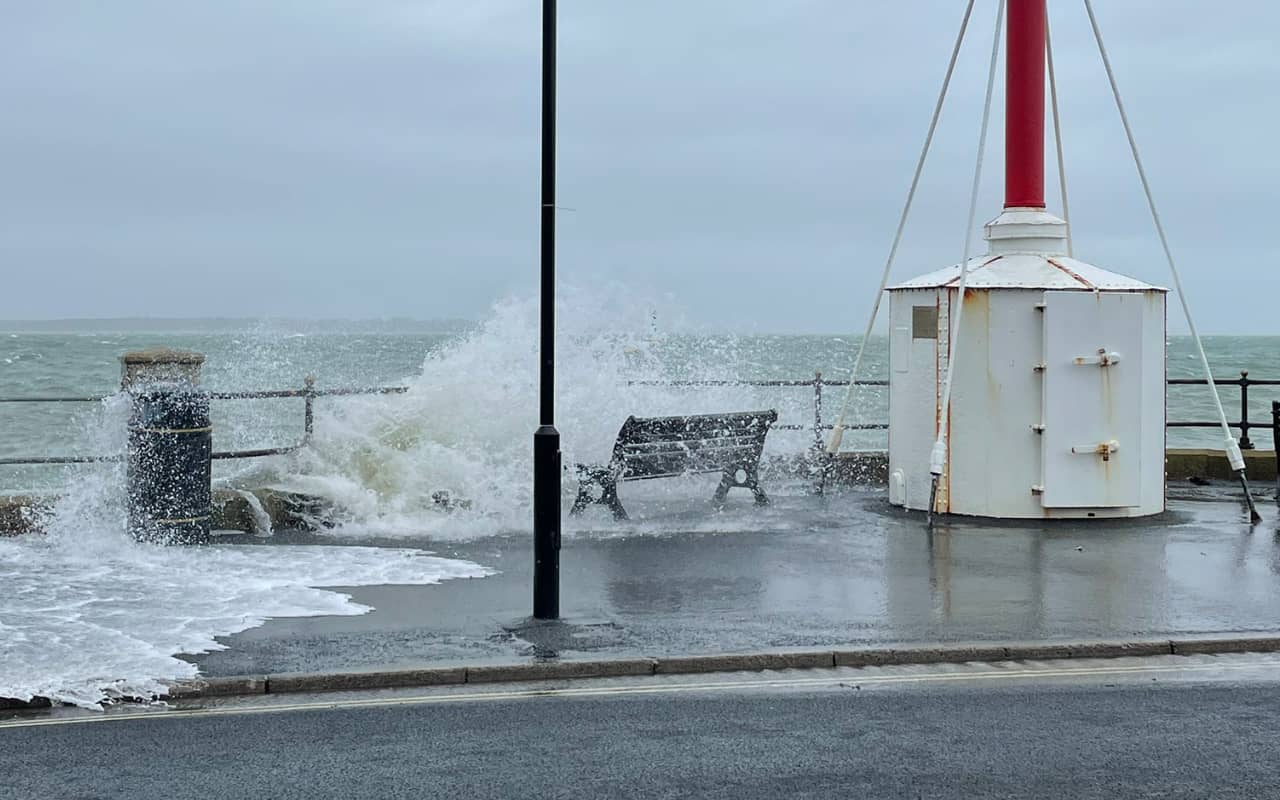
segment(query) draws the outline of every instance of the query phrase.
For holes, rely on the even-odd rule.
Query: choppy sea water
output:
[[[402,385],[405,395],[320,399],[312,444],[288,456],[217,463],[216,480],[225,486],[273,486],[326,496],[346,511],[343,535],[427,535],[444,541],[526,529],[530,505],[530,438],[536,422],[537,303],[517,300],[499,303],[485,320],[464,333],[385,333],[338,325],[321,331],[260,324],[237,331],[0,333],[0,397],[111,395],[118,384],[120,353],[157,344],[206,353],[205,384],[216,391],[298,388],[309,373],[324,387]],[[121,467],[108,464],[71,467],[0,467],[0,492],[41,491],[62,495],[48,535],[0,541],[0,576],[10,599],[0,601],[0,637],[13,645],[0,653],[0,696],[42,694],[85,704],[153,690],[157,680],[191,676],[191,665],[172,656],[219,647],[215,637],[252,627],[268,617],[359,613],[368,610],[321,586],[429,582],[488,574],[484,565],[433,558],[418,551],[366,548],[255,548],[251,556],[231,546],[174,553],[134,544],[123,530]],[[661,313],[617,299],[571,294],[561,301],[557,416],[567,463],[602,460],[624,417],[777,407],[782,424],[813,425],[812,387],[761,387],[733,383],[745,380],[811,380],[817,371],[832,379],[846,377],[855,336],[734,336],[710,334],[667,322]],[[0,457],[120,453],[124,444],[125,405],[118,396],[90,404],[0,404]],[[289,445],[303,435],[301,400],[216,401],[215,447],[221,450]],[[1205,342],[1217,375],[1280,378],[1280,337],[1211,337]],[[1175,387],[1169,397],[1170,419],[1213,419],[1212,403],[1205,387]],[[885,392],[869,387],[858,394],[853,421],[878,423],[887,417]],[[1186,338],[1169,341],[1169,376],[1199,377],[1199,365]],[[777,455],[800,452],[814,443],[811,430],[771,433],[767,450]],[[1218,446],[1217,432],[1173,429],[1170,446]],[[887,347],[880,338],[871,342],[864,377],[885,378]],[[473,502],[466,511],[445,515],[430,497],[441,489]],[[845,435],[846,448],[884,447],[882,432]],[[1265,420],[1272,394],[1255,389],[1250,413]],[[824,403],[830,422],[843,392],[828,388]],[[692,380],[724,380],[724,385],[690,388],[672,384]],[[661,482],[676,501],[691,491],[674,482]],[[1238,414],[1238,393],[1223,391],[1231,415]]]
[[[331,460],[345,447],[347,467],[375,470],[372,459],[431,469],[431,465],[404,463],[412,455],[445,459],[468,444],[488,453],[526,447],[536,401],[536,305],[530,302],[503,303],[474,330],[464,333],[369,333],[356,323],[319,332],[266,323],[238,331],[29,333],[0,331],[0,397],[107,395],[117,389],[121,353],[157,344],[206,353],[205,385],[217,391],[300,388],[306,375],[315,375],[319,387],[410,386],[409,396],[320,400],[320,435],[314,458],[217,464],[223,477],[245,472],[317,477],[323,470],[317,460]],[[560,344],[559,426],[568,451],[597,455],[626,416],[756,407],[778,407],[782,423],[813,425],[812,388],[730,386],[722,391],[627,385],[630,381],[732,380],[811,380],[818,371],[830,380],[847,377],[856,336],[736,336],[703,334],[661,326],[652,315],[594,308],[572,310]],[[90,454],[107,411],[99,404],[0,404],[0,457]],[[215,447],[220,450],[287,445],[301,439],[302,400],[280,400],[226,400],[215,403]],[[1217,377],[1236,377],[1245,369],[1254,378],[1280,378],[1280,336],[1210,337],[1204,341]],[[66,480],[66,468],[0,466],[0,492],[57,490]],[[1168,397],[1170,420],[1212,421],[1216,416],[1205,386],[1173,386]],[[1203,373],[1187,336],[1169,339],[1169,378],[1199,378]],[[860,389],[855,413],[860,422],[884,422],[888,400],[882,389]],[[1169,433],[1170,447],[1221,446],[1217,430],[1174,428]],[[887,345],[878,337],[871,342],[862,377],[887,377]],[[1250,398],[1251,419],[1266,421],[1280,387],[1255,387]],[[807,446],[813,436],[774,432],[769,448],[780,453]],[[884,447],[884,433],[868,433],[847,439],[850,447]],[[826,422],[832,421],[844,391],[828,386],[824,399]],[[1232,420],[1240,416],[1239,390],[1223,386],[1222,399]],[[355,477],[341,470],[329,476],[337,481]],[[1261,433],[1259,446],[1271,448],[1270,437]]]

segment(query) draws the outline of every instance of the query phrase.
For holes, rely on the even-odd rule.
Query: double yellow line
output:
[[[1144,665],[1123,664],[1035,669],[966,668],[963,672],[864,675],[855,672],[822,670],[828,673],[822,677],[781,677],[744,680],[723,680],[692,683],[676,681],[647,685],[593,686],[558,688],[535,688],[442,694],[433,694],[295,703],[276,703],[192,709],[133,711],[46,719],[16,719],[0,723],[0,729],[154,720],[172,720],[181,718],[440,704],[466,702],[483,702],[551,697],[559,698],[598,697],[728,691],[747,689],[780,689],[848,685],[866,686],[993,681],[1253,670],[1280,668],[1280,660],[1250,660]]]

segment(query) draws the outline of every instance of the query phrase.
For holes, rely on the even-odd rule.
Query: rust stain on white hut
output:
[[[890,461],[891,503],[924,511],[929,501],[929,452],[946,411],[941,404],[947,362],[957,358],[951,409],[948,457],[938,496],[938,512],[999,518],[1130,517],[1158,513],[1165,508],[1164,455],[1165,393],[1165,289],[1065,256],[1066,223],[1041,209],[1009,209],[985,228],[990,252],[969,262],[964,315],[957,342],[950,342],[949,327],[958,303],[959,266],[953,266],[891,286]]]

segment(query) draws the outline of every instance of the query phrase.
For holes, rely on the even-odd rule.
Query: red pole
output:
[[[1044,149],[1046,33],[1047,17],[1046,0],[1008,0],[1007,96],[1006,101],[1006,183],[1005,208],[1022,207],[1044,208]]]

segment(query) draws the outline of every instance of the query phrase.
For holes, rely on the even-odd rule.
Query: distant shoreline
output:
[[[297,318],[214,318],[105,318],[34,320],[0,320],[0,334],[38,333],[43,334],[129,334],[170,333],[175,334],[260,333],[267,334],[302,333],[311,335],[334,334],[386,334],[455,335],[469,332],[481,325],[478,321],[462,319],[356,318],[303,319]],[[672,332],[676,336],[740,337],[749,338],[788,337],[839,338],[856,343],[861,334],[846,332],[814,333],[810,332],[737,331],[710,329]],[[1203,333],[1205,339],[1231,338],[1274,338],[1278,334],[1262,333]],[[1184,331],[1168,333],[1168,339],[1181,339],[1190,336]],[[886,333],[878,330],[872,338],[885,339]]]
[[[0,320],[0,333],[214,333],[247,331],[321,333],[338,332],[444,334],[455,334],[473,329],[477,325],[474,321],[459,319],[418,320],[403,318],[371,319],[212,318],[95,318],[91,319],[17,320]]]

